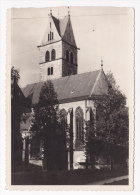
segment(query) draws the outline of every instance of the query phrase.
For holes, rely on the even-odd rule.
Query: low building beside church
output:
[[[22,91],[25,97],[30,97],[33,108],[38,102],[39,98],[41,89],[43,85],[47,80],[51,80],[54,86],[54,89],[58,96],[59,105],[59,109],[63,111],[66,115],[72,111],[72,115],[71,126],[73,134],[73,152],[72,156],[68,154],[68,170],[71,166],[75,169],[80,168],[79,162],[85,162],[85,154],[83,144],[83,129],[84,121],[90,120],[94,121],[93,122],[96,129],[96,111],[95,100],[100,99],[104,96],[108,94],[108,90],[109,84],[107,80],[106,76],[102,68],[98,70],[80,74],[78,74],[78,48],[76,44],[71,22],[70,15],[69,15],[62,19],[57,19],[50,13],[49,21],[47,27],[47,29],[43,38],[41,45],[38,46],[40,53],[40,61],[39,65],[40,71],[40,82],[32,84],[27,85]],[[22,124],[21,129],[22,131]]]

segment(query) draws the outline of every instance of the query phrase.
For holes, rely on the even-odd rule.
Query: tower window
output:
[[[50,75],[50,68],[48,68],[48,75]]]
[[[51,39],[51,31],[50,33],[50,41]]]
[[[66,60],[69,61],[69,52],[70,51],[66,50]]]
[[[47,62],[49,62],[50,58],[50,54],[48,50],[46,53],[45,60]]]
[[[53,67],[51,67],[51,76],[53,73]]]
[[[53,49],[51,53],[51,60],[55,60],[56,54],[55,50]]]
[[[70,56],[70,62],[73,63],[73,53],[71,51]]]
[[[52,41],[53,39],[53,31],[52,33]]]
[[[51,21],[50,23],[50,29],[51,27]]]
[[[49,33],[48,35],[48,42],[49,40]]]
[[[53,67],[50,68],[49,66],[48,71],[48,75],[52,75],[53,73]]]

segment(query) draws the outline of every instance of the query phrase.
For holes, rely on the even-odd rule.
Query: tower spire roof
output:
[[[54,24],[59,36],[62,38],[60,39],[65,39],[67,42],[67,38],[66,37],[68,33],[66,33],[68,27],[68,23],[70,27],[71,23],[70,18],[69,16],[64,17],[66,18],[58,19],[52,15],[52,10],[50,10],[50,14],[49,14],[51,21],[53,21]],[[42,46],[48,43],[48,29],[49,29],[47,26],[46,33],[45,31],[44,36],[41,43],[38,47]],[[73,33],[74,32],[71,32],[71,36],[73,37],[71,44],[77,48],[75,40]]]

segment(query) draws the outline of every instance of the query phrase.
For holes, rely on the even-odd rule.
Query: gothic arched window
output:
[[[52,33],[52,41],[53,39],[53,31]]]
[[[79,106],[76,110],[76,138],[82,140],[83,140],[83,117],[84,119],[83,115],[83,111]]]
[[[49,33],[48,35],[48,42],[49,40]]]
[[[66,50],[66,60],[69,61],[69,52],[70,51]]]
[[[56,54],[55,50],[53,49],[51,53],[51,60],[55,60]]]
[[[50,58],[50,54],[48,50],[46,53],[45,60],[47,62],[49,62]]]
[[[73,53],[71,51],[70,56],[70,62],[73,63]]]

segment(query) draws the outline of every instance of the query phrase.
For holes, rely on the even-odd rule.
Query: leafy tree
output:
[[[20,99],[19,90],[20,90],[18,85],[17,84],[17,83],[20,78],[19,71],[13,67],[11,69],[11,112],[12,122],[11,120],[12,124],[12,128],[13,130],[17,128],[15,127],[20,125],[16,125],[19,123],[18,119],[21,114],[21,110]]]
[[[115,80],[111,72],[110,71],[107,75],[108,80],[111,85],[111,86],[108,91],[108,95],[104,97],[104,98],[100,100],[96,100],[97,114],[96,128],[95,130],[93,126],[88,125],[87,145],[90,155],[94,156],[98,153],[105,153],[109,155],[110,156],[111,170],[113,169],[113,165],[114,157],[118,157],[119,159],[120,151],[125,151],[124,153],[128,152],[128,122],[129,124],[128,115],[128,109],[126,106],[126,99],[125,95],[121,92],[119,88],[116,84]],[[98,136],[95,136],[95,131],[97,132],[96,135]]]
[[[48,169],[51,170],[56,169],[57,164],[56,159],[57,152],[56,154],[58,143],[58,136],[57,138],[58,132],[58,122],[57,117],[58,105],[58,101],[56,91],[55,93],[53,85],[51,81],[47,81],[43,86],[40,93],[39,101],[35,108],[34,109],[34,117],[33,124],[31,129],[33,137],[33,139],[39,140],[42,144],[44,149],[44,169]]]
[[[11,69],[11,147],[12,171],[17,165],[17,163],[21,163],[22,157],[22,140],[20,132],[20,122],[22,111],[22,100],[20,100],[24,97],[21,98],[21,96],[22,96],[20,92],[21,92],[19,87],[17,83],[20,78],[19,71],[13,67]]]
[[[11,80],[13,83],[14,79],[18,84],[19,78],[20,80],[19,70],[15,69],[14,66],[12,66],[11,71]]]

